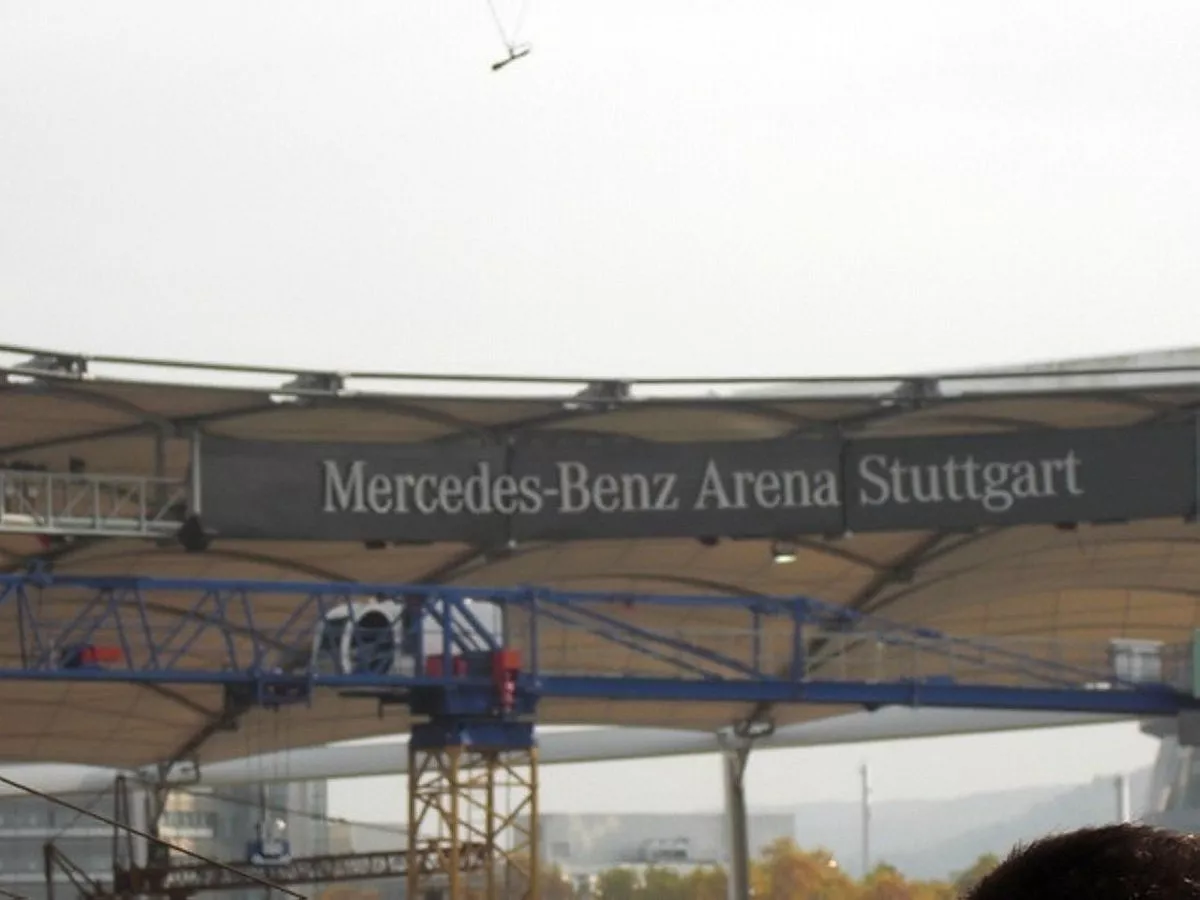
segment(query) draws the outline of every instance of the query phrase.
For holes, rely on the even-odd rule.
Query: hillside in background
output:
[[[1115,821],[1117,813],[1113,779],[1103,778],[1092,783],[1069,787],[1056,786],[971,795],[949,800],[879,802],[872,807],[872,854],[874,861],[888,861],[913,878],[939,878],[965,868],[985,853],[1003,854],[1016,844],[1052,832]],[[805,848],[825,847],[852,872],[860,872],[861,822],[859,804],[851,802],[811,804],[791,809],[796,816],[796,843]],[[1148,788],[1150,769],[1131,774],[1132,814],[1140,815]],[[755,812],[784,811],[779,808],[756,808]]]

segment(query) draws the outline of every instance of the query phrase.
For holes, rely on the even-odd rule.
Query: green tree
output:
[[[597,880],[597,900],[637,900],[639,884],[636,873],[631,870],[623,868],[613,868],[600,873]]]
[[[801,850],[791,838],[782,838],[764,848],[762,857],[752,869],[752,888],[758,900],[852,900],[856,897],[856,888],[853,881],[843,872],[830,854],[823,850],[808,852]]]
[[[539,871],[540,895],[545,900],[575,900],[575,892],[571,882],[558,865],[554,864],[549,866],[543,865]]]
[[[971,866],[953,876],[953,886],[956,892],[960,895],[967,893],[980,881],[1000,864],[1000,859],[996,854],[989,853],[980,856]]]
[[[690,900],[687,896],[685,882],[678,872],[672,869],[653,866],[644,871],[641,883],[636,895],[639,900]]]
[[[885,863],[879,863],[863,880],[859,896],[860,900],[914,900],[915,888],[895,867]]]
[[[952,884],[942,881],[932,881],[928,882],[912,882],[913,892],[913,900],[958,900],[959,894]]]
[[[954,887],[948,883],[935,881],[929,882],[908,880],[899,870],[887,864],[880,864],[863,879],[857,900],[954,900],[958,896]]]
[[[726,900],[728,887],[728,877],[724,869],[718,866],[706,866],[694,869],[684,879],[684,891],[686,900]]]

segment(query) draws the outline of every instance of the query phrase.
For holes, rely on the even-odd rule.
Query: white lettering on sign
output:
[[[840,502],[837,473],[826,468],[812,472],[800,469],[784,470],[736,470],[726,473],[721,472],[714,460],[709,459],[705,466],[702,482],[693,506],[694,510],[799,509],[814,507],[827,508],[837,507]]]
[[[366,461],[357,460],[344,467],[334,460],[323,460],[323,513],[352,513],[444,515],[534,514],[541,511],[546,503],[538,480],[535,476],[518,477],[508,474],[494,474],[489,463],[478,463],[473,474],[465,478],[456,474],[366,473]]]
[[[964,458],[951,456],[939,464],[911,464],[880,454],[865,455],[859,461],[857,473],[862,482],[858,495],[858,503],[865,507],[896,505],[974,502],[993,514],[1007,513],[1019,500],[1077,497],[1084,493],[1079,480],[1081,461],[1073,450],[1060,457],[982,463],[969,455]]]
[[[322,460],[322,511],[329,514],[448,516],[526,516],[547,513],[566,516],[707,512],[768,512],[811,509],[837,509],[844,501],[838,472],[833,467],[723,467],[711,456],[685,480],[677,471],[599,471],[581,460],[561,459],[541,474],[518,474],[496,471],[490,462],[477,462],[465,473],[370,471],[367,461]],[[1083,496],[1081,459],[1073,449],[1059,456],[983,462],[972,455],[953,455],[932,463],[912,463],[882,452],[862,455],[856,464],[857,491],[853,502],[865,508],[973,503],[992,514],[1005,514],[1024,500],[1067,499]]]
[[[593,511],[604,513],[673,511],[680,509],[680,500],[676,493],[677,475],[673,473],[603,473],[593,476],[586,464],[576,461],[557,463],[559,504],[558,512],[570,515]]]

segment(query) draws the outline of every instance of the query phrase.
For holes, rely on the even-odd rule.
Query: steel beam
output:
[[[469,660],[506,648],[522,656],[515,684],[517,706],[532,714],[540,697],[668,702],[797,703],[875,708],[893,706],[1072,712],[1150,717],[1200,708],[1191,691],[1192,646],[1163,647],[1154,681],[1133,681],[1113,667],[1108,644],[975,638],[901,625],[805,598],[630,595],[505,588],[496,589],[332,582],[271,582],[59,576],[35,572],[0,577],[0,621],[7,621],[8,646],[0,646],[0,680],[224,685],[236,709],[304,703],[322,689],[433,703],[432,712],[455,716],[492,714],[498,702],[494,677]],[[415,621],[431,623],[406,645],[399,617],[380,632],[346,617],[349,611],[382,602],[412,609]],[[679,620],[702,619],[706,609],[744,620],[744,629],[667,628],[646,626],[636,610],[646,605],[677,611]],[[595,657],[587,661],[573,651],[547,658],[547,648],[578,645]],[[818,666],[805,651],[818,635],[827,651]],[[267,606],[289,610],[268,621],[261,610]],[[763,640],[783,632],[795,640]],[[488,623],[479,618],[488,606],[494,614]]]
[[[299,885],[405,877],[410,870],[409,853],[399,850],[298,857],[284,863],[261,865],[246,861],[223,865],[201,863],[126,870],[118,874],[117,893],[149,894],[175,897],[195,892],[246,890],[249,882],[238,873],[250,874],[279,885]],[[484,857],[481,844],[477,842],[463,846],[459,862],[465,872],[478,871],[483,865]],[[416,856],[417,870],[436,870],[438,863],[430,853]]]

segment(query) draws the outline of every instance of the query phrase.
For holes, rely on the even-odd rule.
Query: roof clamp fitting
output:
[[[631,397],[631,387],[627,382],[615,380],[592,381],[583,389],[563,403],[564,408],[570,410],[610,411],[617,408]]]
[[[13,367],[16,372],[29,375],[63,375],[76,378],[82,378],[87,375],[88,367],[86,358],[82,356],[62,354],[36,354],[28,360]]]
[[[758,716],[743,720],[735,724],[733,731],[736,737],[742,740],[751,741],[768,737],[772,735],[776,729],[775,723],[770,717]]]
[[[334,394],[340,393],[344,388],[344,376],[337,373],[320,373],[310,372],[299,374],[292,380],[283,385],[283,389],[289,391]]]
[[[894,394],[897,401],[913,408],[920,408],[943,397],[939,381],[935,378],[914,378],[906,380],[895,389]]]
[[[344,376],[337,373],[322,373],[308,372],[300,374],[280,387],[279,392],[270,395],[273,402],[282,404],[309,405],[318,397],[338,396],[344,389]]]

